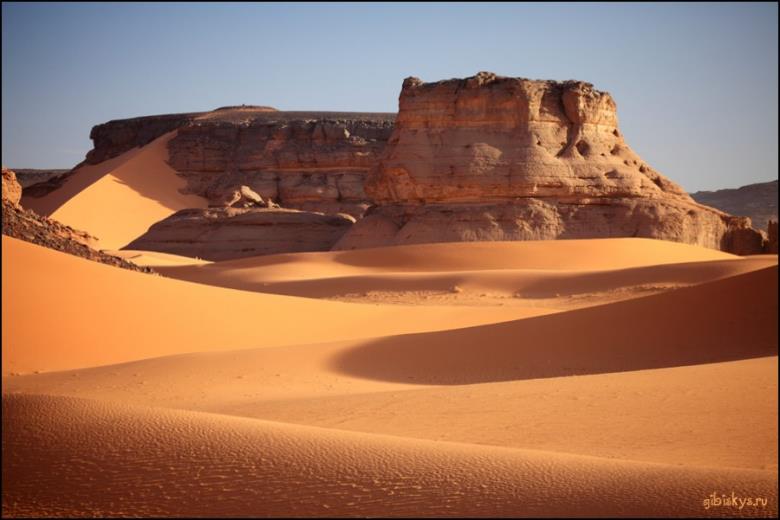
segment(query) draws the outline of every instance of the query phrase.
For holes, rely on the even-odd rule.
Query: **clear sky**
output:
[[[473,75],[480,70],[535,79],[581,79],[613,94],[625,140],[651,165],[690,191],[733,187],[778,177],[778,6],[774,3],[626,4],[508,3],[374,4],[186,4],[44,4],[2,2],[2,164],[19,168],[68,168],[81,161],[91,146],[88,133],[93,125],[113,119],[155,114],[207,110],[226,105],[257,104],[292,110],[396,111],[402,79],[413,75],[428,81]]]

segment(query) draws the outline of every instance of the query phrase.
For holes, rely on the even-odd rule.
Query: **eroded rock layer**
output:
[[[244,119],[208,116],[199,117],[179,129],[177,136],[169,143],[170,165],[186,178],[191,192],[205,197],[217,207],[226,195],[241,186],[247,186],[265,199],[270,199],[284,207],[331,213],[343,212],[360,217],[370,203],[363,189],[363,181],[368,169],[374,165],[392,130],[394,114],[286,112],[254,113]]]
[[[354,222],[352,217],[340,214],[332,215],[277,208],[229,208],[188,209],[182,210],[155,224],[143,235],[124,248],[164,252],[215,261],[269,254],[311,251],[327,251],[339,240]]]
[[[762,235],[750,227],[750,222],[696,203],[682,188],[650,167],[626,144],[618,128],[616,106],[610,95],[580,81],[555,82],[502,77],[484,72],[473,77],[428,83],[409,77],[403,83],[396,123],[386,148],[366,179],[365,192],[378,205],[337,244],[336,249],[408,243],[474,240],[512,240],[638,236],[685,242],[744,254],[761,251]]]

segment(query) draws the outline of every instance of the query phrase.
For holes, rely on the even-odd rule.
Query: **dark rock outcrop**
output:
[[[183,113],[141,117],[128,119],[114,120],[94,126],[89,134],[94,144],[93,148],[87,155],[85,161],[90,164],[96,164],[117,156],[136,147],[143,146],[157,138],[186,124],[203,113]]]
[[[312,251],[328,251],[353,224],[354,219],[347,215],[330,215],[286,209],[252,208],[212,208],[205,209],[190,209],[182,210],[153,225],[147,232],[124,248],[170,253],[214,261],[269,254]]]
[[[23,190],[26,190],[30,187],[38,184],[47,182],[53,179],[63,175],[69,172],[69,169],[24,169],[14,168],[19,184],[21,185]]]
[[[767,231],[767,241],[764,248],[766,253],[774,254],[778,253],[778,220],[773,220],[768,222]]]

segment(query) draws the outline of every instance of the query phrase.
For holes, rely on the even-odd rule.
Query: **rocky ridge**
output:
[[[751,184],[734,189],[724,189],[712,191],[699,191],[690,194],[692,198],[701,204],[716,208],[733,215],[749,217],[756,228],[767,231],[769,220],[778,220],[778,180],[768,182]]]

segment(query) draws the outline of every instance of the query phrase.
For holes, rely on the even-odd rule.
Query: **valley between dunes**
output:
[[[295,253],[212,263],[147,251],[114,251],[127,259],[156,269],[159,275],[143,274],[96,263],[4,236],[2,242],[3,516],[777,516],[777,255],[741,257],[699,247],[644,238],[429,244],[322,253]],[[181,200],[175,176],[165,175],[163,141],[170,136],[75,174],[63,187],[37,202],[41,210],[98,236],[103,248],[120,249],[154,222],[193,201]],[[711,494],[766,499],[766,505],[741,508],[704,506]]]

